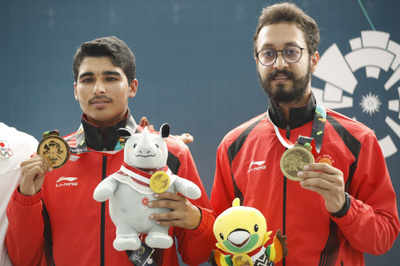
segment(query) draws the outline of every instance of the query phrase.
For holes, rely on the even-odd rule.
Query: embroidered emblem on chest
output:
[[[324,155],[320,155],[316,158],[316,162],[319,163],[326,163],[332,166],[334,165],[335,161],[332,156],[331,156],[327,154],[322,154]]]

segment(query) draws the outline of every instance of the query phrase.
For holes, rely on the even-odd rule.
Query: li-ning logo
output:
[[[361,37],[357,37],[349,41],[351,51],[343,55],[336,44],[331,45],[322,55],[315,71],[314,76],[325,82],[324,89],[312,88],[316,99],[326,107],[335,109],[363,123],[377,131],[380,145],[386,159],[399,151],[400,141],[400,89],[399,85],[400,77],[400,44],[390,39],[390,33],[375,31],[361,31]],[[358,71],[364,68],[365,72]]]
[[[267,169],[266,168],[265,161],[251,161],[249,165],[248,172],[259,170]]]
[[[56,187],[74,186],[78,186],[78,182],[73,182],[78,180],[78,178],[76,177],[60,177],[56,182]]]

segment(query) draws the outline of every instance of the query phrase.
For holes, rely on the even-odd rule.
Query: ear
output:
[[[137,92],[138,86],[138,81],[137,79],[133,79],[129,85],[129,92],[128,97],[130,98],[134,98]]]
[[[73,84],[74,90],[74,96],[75,100],[79,101],[78,100],[77,87],[77,83],[75,80]]]
[[[165,123],[161,125],[160,130],[162,138],[165,138],[169,136],[170,132],[170,128],[168,124],[166,123]]]
[[[311,56],[311,60],[310,64],[311,68],[311,73],[314,73],[315,70],[320,58],[319,52],[317,50],[314,54],[314,55]]]
[[[129,128],[120,128],[119,127],[118,132],[121,137],[125,137],[132,136],[134,133],[134,131]]]

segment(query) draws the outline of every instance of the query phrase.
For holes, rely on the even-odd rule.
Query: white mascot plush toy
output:
[[[155,199],[154,193],[171,192],[178,192],[191,199],[198,199],[201,195],[201,191],[197,185],[190,181],[173,174],[168,168],[167,163],[168,151],[167,146],[163,138],[169,137],[169,128],[168,124],[163,124],[160,129],[160,134],[148,132],[147,126],[141,133],[135,133],[128,129],[123,129],[131,133],[124,146],[124,162],[119,170],[106,178],[96,187],[93,196],[95,200],[101,202],[109,200],[109,204],[110,216],[116,227],[116,237],[113,243],[114,248],[119,251],[126,250],[136,250],[140,248],[141,242],[139,238],[139,233],[147,234],[145,242],[149,247],[156,248],[168,248],[172,246],[173,242],[172,237],[168,235],[168,227],[162,226],[149,219],[149,216],[154,213],[168,212],[170,210],[163,208],[148,208],[148,202]]]

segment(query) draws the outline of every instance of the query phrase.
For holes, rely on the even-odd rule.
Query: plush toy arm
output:
[[[270,247],[270,254],[269,259],[275,263],[276,263],[282,260],[283,257],[287,256],[287,252],[288,252],[287,248],[287,244],[286,241],[287,237],[281,234],[281,232],[278,228],[276,235],[274,236],[273,243]]]
[[[93,198],[97,201],[102,202],[107,200],[113,195],[116,190],[118,186],[118,181],[111,176],[109,176],[101,182],[99,183],[95,189],[93,194]]]
[[[201,194],[201,191],[199,187],[194,183],[184,178],[183,178],[176,176],[176,180],[174,181],[174,185],[176,189],[176,191],[180,193],[184,196],[191,199],[196,199],[200,198]]]

